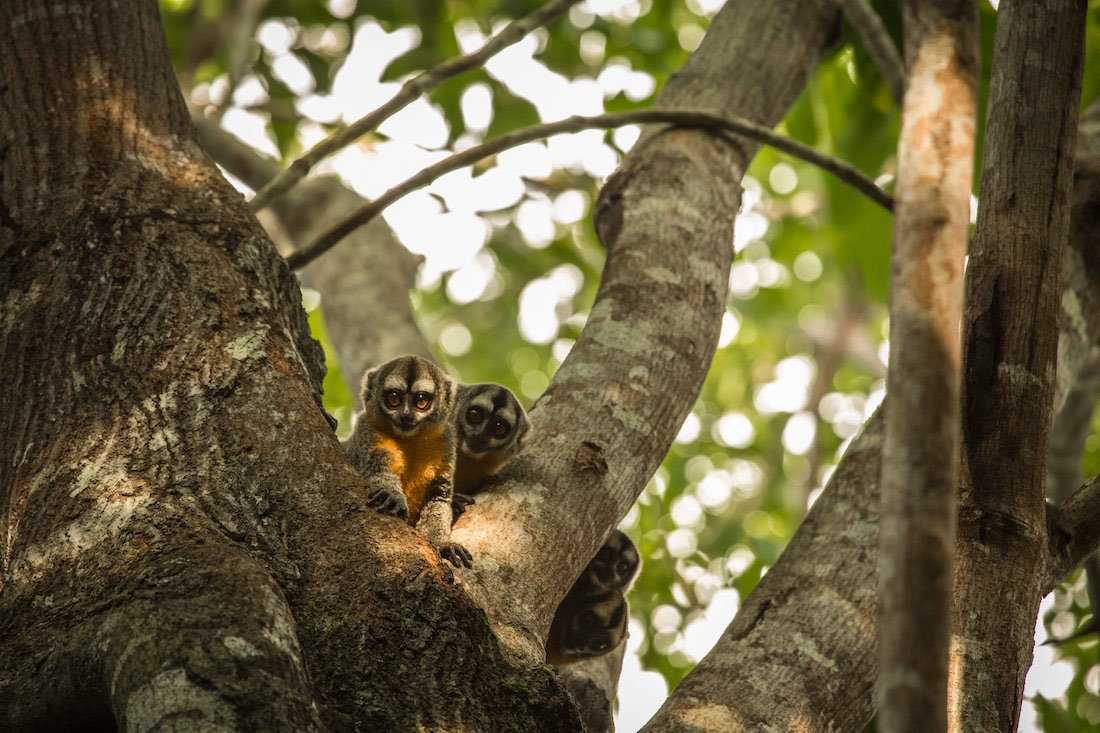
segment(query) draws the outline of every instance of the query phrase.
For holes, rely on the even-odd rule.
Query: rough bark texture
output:
[[[904,99],[899,146],[890,314],[890,346],[881,486],[883,500],[879,563],[879,676],[875,686],[882,731],[945,731],[959,440],[960,321],[962,313],[962,287],[973,165],[977,83],[977,38],[976,7],[972,1],[911,0],[906,6],[905,23],[908,85]]]
[[[305,273],[322,272],[312,283],[322,291],[329,336],[343,363],[362,365],[361,370],[344,369],[347,379],[357,381],[365,367],[403,353],[416,353],[417,344],[427,344],[413,320],[411,309],[402,307],[393,294],[408,292],[415,273],[388,266],[378,267],[379,261],[415,264],[408,252],[400,246],[380,218],[352,237],[361,237],[351,248],[338,250],[312,263]],[[579,662],[557,670],[557,675],[573,697],[586,728],[593,733],[614,731],[613,712],[626,641],[607,655]],[[278,167],[207,118],[193,119],[202,146],[218,163],[254,188],[262,185],[273,177]],[[275,203],[281,222],[325,221],[325,216],[317,217],[318,205],[325,205],[313,188],[322,183],[327,188],[338,184],[342,190],[331,199],[346,205],[333,216],[342,217],[364,201],[333,178],[309,179]],[[339,294],[335,304],[329,294],[334,290]],[[361,255],[348,264],[348,255]]]
[[[153,1],[107,5],[91,1],[62,3],[10,2],[0,11],[0,135],[6,152],[0,165],[0,368],[11,386],[0,394],[0,578],[0,729],[63,729],[92,720],[140,731],[170,725],[207,730],[407,729],[419,726],[485,730],[576,729],[581,725],[563,689],[545,667],[512,667],[503,659],[482,612],[456,587],[452,573],[410,528],[366,509],[363,485],[327,426],[316,402],[323,364],[300,307],[298,286],[242,202],[190,138],[189,120],[170,68]]]
[[[711,652],[686,676],[652,724],[678,730],[739,730],[841,731],[860,730],[873,715],[872,688],[878,670],[875,651],[880,459],[883,420],[876,414],[856,437],[824,490],[780,558],[741,607],[733,622]],[[1094,295],[1100,291],[1100,260],[1095,233],[1100,222],[1100,164],[1088,163],[1100,149],[1100,104],[1082,119],[1072,217],[1073,238],[1063,266],[1081,276],[1066,279],[1059,318],[1059,365],[1053,404],[1061,406],[1091,351],[1100,343],[1100,312]],[[1074,512],[1083,521],[1053,534],[1042,592],[1047,592],[1097,546],[1100,530],[1091,533],[1088,513]],[[1089,491],[1076,491],[1074,505],[1086,506],[1094,499]],[[1019,642],[1030,649],[1032,632]]]
[[[405,353],[432,358],[431,349],[417,326],[408,295],[414,283],[419,259],[402,246],[380,216],[350,236],[346,247],[312,262],[301,274],[302,282],[322,293],[321,307],[345,382],[354,387],[368,368]],[[280,224],[295,247],[313,241],[332,221],[339,221],[364,204],[364,199],[340,183],[334,176],[321,176],[307,179],[275,202],[274,208]],[[197,119],[196,128],[201,145],[220,164],[255,190],[273,178],[278,168],[209,119]],[[360,390],[353,389],[357,401]]]
[[[1086,5],[1085,0],[1007,1],[1000,4],[994,52],[979,214],[967,272],[967,308],[964,322],[963,459],[948,718],[952,730],[1013,730],[1017,727],[1025,676],[1032,658],[1032,637],[1039,604],[1046,543],[1045,462],[1055,386],[1062,257],[1069,234],[1074,142],[1077,128]]]

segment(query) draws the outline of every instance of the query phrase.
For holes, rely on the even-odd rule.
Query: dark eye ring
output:
[[[391,408],[395,408],[399,406],[401,402],[401,396],[399,391],[395,390],[389,390],[384,394],[385,404]]]
[[[415,405],[417,409],[423,411],[428,409],[432,402],[432,395],[424,392],[420,392],[415,395]]]
[[[502,420],[497,419],[493,425],[493,433],[494,437],[501,438],[508,434],[509,425]]]
[[[475,425],[481,423],[484,418],[484,411],[478,407],[472,407],[467,410],[466,417],[468,422]]]

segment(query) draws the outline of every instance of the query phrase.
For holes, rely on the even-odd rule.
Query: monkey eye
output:
[[[497,438],[501,438],[508,434],[509,428],[508,422],[498,419],[493,424],[493,436]]]
[[[397,390],[389,390],[384,393],[384,400],[387,407],[392,408],[398,407],[401,403],[401,393]]]
[[[425,392],[418,392],[415,396],[415,405],[418,410],[424,411],[428,409],[432,403],[433,395]]]
[[[480,424],[484,418],[484,411],[478,407],[470,407],[467,411],[466,418],[469,423],[475,425]]]
[[[602,562],[607,562],[611,560],[613,553],[611,549],[605,546],[598,551],[596,558]]]

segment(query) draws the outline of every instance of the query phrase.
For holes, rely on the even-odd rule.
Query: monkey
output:
[[[561,667],[586,658],[603,655],[616,648],[626,634],[629,615],[627,603],[622,593],[618,590],[610,589],[587,596],[579,595],[571,591],[556,611],[547,642],[546,653],[546,663]]]
[[[637,574],[640,564],[640,556],[636,546],[624,532],[614,529],[556,610],[546,647],[547,662],[556,666],[562,666],[589,657],[602,655],[616,648],[625,636],[629,617],[628,606],[625,597]]]
[[[408,355],[393,359],[367,372],[362,383],[363,410],[357,417],[352,435],[343,445],[353,463],[369,482],[368,505],[382,513],[399,517],[418,528],[445,559],[455,566],[472,567],[472,556],[464,546],[450,541],[451,514],[456,446],[452,412],[456,397],[456,384],[439,366],[424,358]]]
[[[454,488],[453,512],[456,520],[473,500],[473,495],[481,491],[520,450],[529,430],[528,418],[521,403],[509,389],[498,384],[482,383],[459,386],[455,418],[458,446]]]

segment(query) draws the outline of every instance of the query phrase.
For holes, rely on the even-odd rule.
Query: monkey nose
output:
[[[415,425],[415,421],[412,415],[404,414],[400,416],[399,422],[402,428],[409,429]]]

